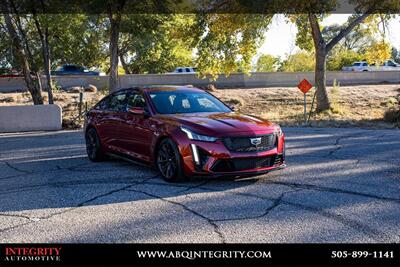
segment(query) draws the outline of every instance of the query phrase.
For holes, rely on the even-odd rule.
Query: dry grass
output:
[[[393,107],[397,102],[396,96],[400,91],[400,85],[387,84],[383,85],[344,86],[330,87],[328,89],[332,102],[332,111],[312,115],[309,125],[321,127],[353,127],[378,128],[394,128],[395,124],[383,121],[385,112]],[[303,108],[303,94],[296,88],[259,88],[255,89],[231,89],[219,90],[212,93],[226,102],[240,102],[237,106],[238,110],[244,113],[256,115],[287,126],[298,125],[302,125],[304,121]],[[307,93],[307,110],[310,111],[312,99],[315,90],[313,89]]]
[[[354,127],[377,128],[391,128],[400,126],[396,123],[384,122],[384,113],[392,109],[398,104],[397,96],[400,92],[400,85],[386,84],[381,85],[343,86],[332,88],[328,88],[332,101],[332,110],[319,114],[313,114],[310,123],[312,126],[323,127]],[[303,94],[296,88],[259,88],[255,89],[222,89],[211,92],[229,105],[235,106],[239,111],[247,114],[251,114],[266,118],[285,126],[302,125],[304,120],[303,113]],[[78,111],[79,93],[54,92],[54,97],[55,103],[60,105],[63,110],[64,124],[66,128],[80,127],[76,119],[78,115]],[[29,93],[25,92],[23,93],[8,93],[0,94],[0,105],[28,105],[32,104]],[[102,91],[97,92],[84,92],[84,101],[88,103],[89,108],[102,98],[106,93]],[[310,110],[312,98],[314,92],[313,88],[307,95],[307,109]]]

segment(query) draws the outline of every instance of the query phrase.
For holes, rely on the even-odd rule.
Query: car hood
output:
[[[221,136],[233,133],[254,133],[271,132],[276,129],[276,125],[266,120],[256,117],[242,114],[235,112],[231,112],[229,113],[202,113],[178,114],[168,115],[168,118],[180,126],[186,127],[201,134],[217,136]]]

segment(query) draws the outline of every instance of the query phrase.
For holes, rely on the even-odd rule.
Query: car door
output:
[[[124,114],[124,119],[120,126],[121,134],[120,133],[122,145],[124,148],[125,153],[138,159],[146,161],[150,161],[150,155],[151,157],[150,148],[152,139],[154,135],[151,129],[151,117],[149,117],[147,104],[144,97],[141,92],[135,91],[128,93],[127,98],[126,112]],[[128,111],[132,108],[143,108],[147,114],[135,114]]]
[[[121,91],[123,92],[118,92],[110,96],[107,104],[107,108],[102,112],[101,119],[99,119],[97,125],[102,125],[99,127],[99,131],[102,138],[105,146],[109,149],[115,152],[122,152],[120,141],[121,138],[120,133],[121,133],[120,128],[122,123],[124,119],[124,114],[126,107],[126,91]]]
[[[102,141],[102,145],[107,147],[108,145],[108,138],[107,134],[109,110],[109,104],[111,96],[108,96],[103,99],[91,110],[90,111],[90,115],[91,119],[96,126],[96,129],[97,133]]]

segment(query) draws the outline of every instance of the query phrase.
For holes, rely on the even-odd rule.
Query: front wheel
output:
[[[165,180],[169,182],[176,182],[185,180],[185,177],[183,173],[183,166],[182,161],[177,145],[171,139],[167,138],[162,141],[158,147],[157,153],[156,164],[158,169]]]
[[[86,146],[87,154],[90,160],[96,162],[101,161],[105,159],[105,156],[102,150],[100,140],[96,131],[93,127],[87,131],[85,136],[86,142]]]

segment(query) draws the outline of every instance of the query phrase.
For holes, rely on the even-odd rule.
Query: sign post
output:
[[[304,93],[304,120],[306,124],[307,121],[307,106],[306,93]]]
[[[312,84],[308,81],[309,80],[303,79],[298,85],[297,87],[303,92],[304,96],[304,121],[305,125],[307,121],[307,104],[306,93],[312,88]]]

